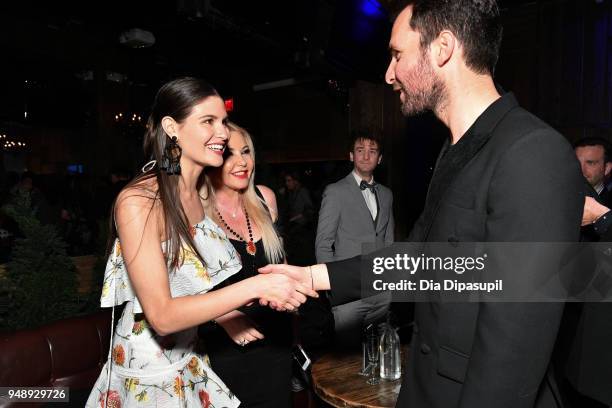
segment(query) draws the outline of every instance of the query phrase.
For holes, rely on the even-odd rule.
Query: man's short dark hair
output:
[[[376,143],[380,154],[382,154],[382,142],[380,134],[377,132],[368,128],[359,128],[351,132],[350,149],[351,152],[354,151],[355,145],[358,141],[363,140],[368,140],[372,141]]]
[[[301,176],[299,172],[294,170],[293,170],[291,171],[290,171],[285,174],[285,178],[288,177],[301,184]]]
[[[444,30],[449,30],[456,36],[463,46],[466,65],[474,71],[480,74],[488,73],[493,75],[498,59],[503,30],[498,6],[496,0],[404,0],[399,6],[402,10],[411,5],[413,9],[410,24],[412,29],[420,33],[422,50],[427,48],[431,43]]]
[[[611,161],[610,154],[610,143],[605,139],[601,137],[594,136],[582,138],[573,143],[574,149],[579,147],[594,146],[602,146],[604,150],[604,158],[606,163]]]

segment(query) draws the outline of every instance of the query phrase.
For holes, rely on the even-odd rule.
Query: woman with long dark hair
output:
[[[285,408],[291,406],[292,340],[292,315],[254,304],[231,312],[216,319],[217,326],[205,325],[206,348],[212,367],[239,399],[246,408]],[[271,263],[284,262],[284,253],[282,243],[274,227],[278,212],[274,193],[271,189],[254,183],[255,152],[253,142],[248,132],[235,124],[229,123],[230,136],[223,167],[206,169],[207,181],[202,195],[205,199],[205,210],[225,232],[241,258],[243,266],[239,272],[227,279],[228,283],[239,282],[257,275],[257,269]]]
[[[208,291],[242,269],[240,259],[221,228],[216,225],[205,211],[199,192],[204,168],[221,166],[228,137],[226,112],[223,101],[212,87],[204,81],[193,78],[181,78],[165,84],[157,93],[147,125],[144,143],[145,156],[152,159],[143,169],[143,173],[130,182],[120,193],[114,205],[112,236],[113,244],[105,275],[101,303],[104,308],[127,303],[113,334],[109,359],[91,393],[86,406],[120,407],[135,406],[177,407],[197,406],[235,407],[240,403],[211,368],[206,358],[193,351],[197,338],[197,326],[257,300],[264,304],[274,304],[291,311],[305,300],[305,295],[317,296],[310,289],[288,278],[281,279],[256,276],[214,291]]]

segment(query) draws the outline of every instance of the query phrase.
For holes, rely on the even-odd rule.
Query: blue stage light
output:
[[[361,0],[360,5],[360,9],[366,16],[373,17],[384,17],[385,15],[381,5],[375,0]]]

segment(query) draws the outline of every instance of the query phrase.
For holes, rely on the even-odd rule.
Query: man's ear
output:
[[[458,45],[456,38],[453,33],[447,30],[443,30],[438,36],[432,43],[430,46],[432,58],[437,67],[441,67],[445,65],[452,57],[456,50]]]
[[[378,166],[381,162],[382,160],[382,156],[383,158],[382,153],[381,156],[380,154],[377,162]]]
[[[609,176],[611,171],[612,171],[612,162],[606,162],[605,165],[605,172],[604,172],[606,179]]]
[[[353,152],[350,152],[349,155],[350,161],[353,162],[354,162],[354,159]]]
[[[178,126],[176,122],[173,118],[169,116],[165,116],[161,121],[162,128],[163,128],[166,134],[170,137],[177,136],[177,128]]]

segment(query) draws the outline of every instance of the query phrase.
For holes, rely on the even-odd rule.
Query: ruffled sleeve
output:
[[[102,289],[101,300],[101,307],[111,307],[120,305],[127,301],[134,301],[134,313],[143,313],[142,308],[135,295],[131,285],[122,254],[120,242],[117,238],[114,243],[113,248],[106,265]]]
[[[209,218],[208,218],[194,226],[191,231],[196,249],[204,261],[204,263],[189,249],[185,248],[183,254],[184,258],[182,266],[174,273],[170,275],[172,296],[174,297],[190,294],[204,293],[241,270],[242,266],[240,257],[222,229]]]
[[[170,290],[173,297],[177,297],[204,293],[239,271],[242,267],[240,257],[221,228],[207,217],[203,221],[192,227],[192,236],[196,245],[196,250],[204,261],[204,264],[195,253],[188,248],[184,248],[182,255],[183,262],[180,267],[170,270],[169,275]],[[120,242],[116,239],[106,266],[101,297],[101,307],[107,307],[118,306],[127,301],[134,301],[133,313],[143,313],[142,308],[132,288],[123,257]]]

